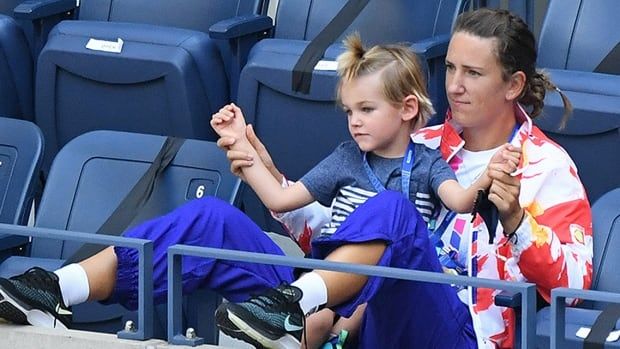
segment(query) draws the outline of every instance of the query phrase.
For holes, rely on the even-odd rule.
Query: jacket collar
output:
[[[446,116],[443,126],[439,148],[443,157],[448,162],[464,147],[465,143],[461,136],[462,128],[453,121],[452,117],[451,110],[448,110]],[[517,121],[521,126],[510,142],[517,147],[521,147],[524,140],[531,136],[532,130],[532,120],[530,117],[521,105],[517,103],[515,106],[515,113]]]

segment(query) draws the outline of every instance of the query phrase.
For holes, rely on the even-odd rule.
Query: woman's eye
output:
[[[370,107],[364,107],[360,110],[362,110],[362,112],[367,113],[369,113],[373,111],[374,109]]]
[[[478,76],[482,75],[478,72],[473,70],[469,70],[471,71],[468,71],[468,74],[472,76]]]
[[[451,71],[452,70],[454,69],[454,65],[447,63],[445,65],[446,69]]]

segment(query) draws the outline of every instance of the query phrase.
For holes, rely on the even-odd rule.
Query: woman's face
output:
[[[488,126],[500,116],[513,111],[514,96],[511,87],[511,82],[503,79],[503,71],[495,52],[496,39],[484,38],[462,32],[453,33],[449,45],[446,58],[446,78],[445,82],[448,99],[454,121],[464,128],[470,128],[480,126]]]

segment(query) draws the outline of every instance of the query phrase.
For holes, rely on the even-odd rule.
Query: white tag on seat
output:
[[[620,338],[620,330],[616,330],[610,332],[606,339],[606,342],[615,342],[619,340]],[[581,327],[576,333],[575,335],[580,338],[585,339],[588,335],[590,333],[591,329],[587,327]]]
[[[116,53],[121,53],[123,47],[123,43],[124,43],[122,39],[118,38],[116,42],[112,41],[100,40],[91,38],[86,45],[86,48],[92,50],[105,52]]]
[[[326,71],[336,71],[338,65],[337,61],[320,60],[315,66],[314,68],[315,70]]]

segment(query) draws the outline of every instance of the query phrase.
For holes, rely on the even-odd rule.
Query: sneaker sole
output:
[[[235,324],[231,322],[229,318],[226,310],[222,310],[218,308],[215,314],[216,323],[219,329],[225,334],[231,337],[245,342],[253,346],[257,349],[268,349],[263,346],[257,341],[250,337],[244,332],[238,328]]]
[[[291,335],[287,334],[279,339],[273,340],[266,337],[262,335],[252,327],[245,322],[228,309],[227,310],[228,319],[240,330],[264,347],[270,349],[297,349],[301,347],[301,343]]]
[[[68,329],[61,321],[56,319],[53,315],[48,312],[33,308],[21,301],[7,290],[4,285],[0,284],[0,318],[2,318],[13,323],[25,325],[29,324],[40,327],[63,329]]]

